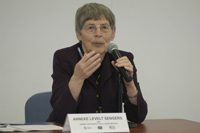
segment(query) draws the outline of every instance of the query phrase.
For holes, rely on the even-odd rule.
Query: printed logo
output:
[[[91,127],[84,127],[85,131],[87,129],[91,129]]]
[[[115,129],[115,126],[109,126],[110,129]]]
[[[100,130],[104,128],[102,126],[98,126],[98,130],[99,128]]]

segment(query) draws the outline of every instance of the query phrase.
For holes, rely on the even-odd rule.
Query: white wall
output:
[[[138,77],[144,97],[148,103],[148,114],[147,119],[156,119],[181,118],[200,122],[200,95],[199,83],[200,75],[200,59],[199,61],[200,53],[200,0],[117,0],[93,0],[102,3],[109,7],[113,11],[116,16],[117,24],[117,30],[116,37],[114,41],[121,49],[132,52],[135,56],[135,61],[138,71]],[[0,0],[0,122],[18,123],[24,122],[24,108],[26,100],[32,95],[39,92],[51,91],[52,80],[51,78],[53,53],[58,49],[75,44],[77,41],[74,30],[74,17],[77,8],[90,1],[88,0],[61,0],[57,1],[53,0]]]

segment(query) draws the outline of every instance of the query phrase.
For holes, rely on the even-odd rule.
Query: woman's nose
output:
[[[101,36],[102,34],[101,27],[96,27],[95,32],[95,36]]]

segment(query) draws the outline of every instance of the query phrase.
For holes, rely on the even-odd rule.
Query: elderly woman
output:
[[[118,72],[117,67],[124,67],[133,76],[133,80],[130,82],[123,81],[124,91],[123,96],[124,108],[128,120],[138,123],[141,123],[145,119],[147,112],[147,105],[142,95],[138,81],[137,82],[136,68],[133,62],[133,56],[130,52],[120,51],[122,57],[115,62],[112,56],[107,52],[107,48],[110,43],[115,37],[116,28],[115,27],[115,17],[110,9],[103,5],[95,3],[89,3],[79,8],[76,13],[75,23],[76,29],[76,35],[79,43],[67,48],[61,49],[55,52],[53,63],[53,73],[52,75],[53,81],[51,102],[53,109],[47,121],[52,122],[64,123],[67,113],[99,113],[118,112],[118,96],[117,92],[118,84]],[[78,47],[83,54],[81,55],[77,49]]]

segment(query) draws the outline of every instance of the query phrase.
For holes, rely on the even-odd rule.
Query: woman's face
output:
[[[101,18],[103,19],[97,20],[92,19],[85,22],[81,31],[81,34],[80,34],[77,32],[76,31],[77,39],[80,41],[82,41],[83,52],[88,53],[92,51],[96,51],[98,53],[102,56],[104,56],[107,51],[107,47],[114,38],[115,36],[115,29],[113,32],[110,26],[109,21],[103,17]],[[104,28],[104,26],[107,26],[111,29],[107,32],[102,32],[100,28],[96,28],[96,30],[93,30],[95,31],[91,33],[87,31],[88,27],[92,27],[90,26],[95,27],[100,27]]]

